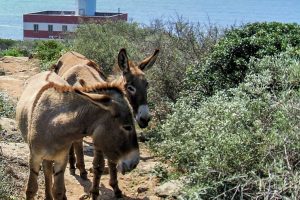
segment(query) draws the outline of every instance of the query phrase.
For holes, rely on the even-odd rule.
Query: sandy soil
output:
[[[14,177],[16,189],[22,198],[24,197],[24,191],[28,174],[28,163],[27,163],[29,152],[27,144],[22,141],[20,134],[16,127],[14,120],[11,120],[7,129],[11,129],[2,131],[2,137],[0,134],[0,155],[6,166],[6,172]],[[144,144],[140,144],[141,150],[141,161],[136,169],[125,175],[118,174],[119,185],[124,194],[124,198],[129,200],[148,199],[155,200],[160,198],[155,196],[154,191],[158,184],[157,179],[151,173],[151,171],[158,162],[150,153],[147,149]],[[5,92],[10,98],[15,105],[23,89],[26,78],[27,79],[31,76],[39,72],[39,62],[33,59],[29,59],[25,57],[19,58],[9,57],[0,58],[0,92]],[[68,199],[74,200],[79,199],[87,192],[91,184],[93,174],[89,172],[87,181],[82,180],[78,175],[73,176],[69,174],[69,170],[67,167],[65,175],[67,194]],[[114,195],[110,186],[108,184],[109,176],[106,172],[101,179],[101,194],[99,198],[105,200],[114,199]],[[92,166],[92,161],[93,157],[92,152],[93,147],[89,138],[85,138],[84,147],[86,169],[89,171]],[[39,177],[39,189],[37,199],[44,199],[44,185],[42,171]],[[79,174],[78,169],[75,173]]]

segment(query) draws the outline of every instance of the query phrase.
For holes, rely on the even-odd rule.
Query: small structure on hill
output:
[[[112,21],[119,21],[117,20],[127,21],[128,17],[128,13],[124,13],[116,12],[118,13],[100,12],[96,12],[96,0],[76,0],[78,7],[77,11],[44,11],[32,13],[24,14],[23,17],[23,40],[44,39],[59,39],[63,38],[66,33],[70,33],[75,31],[79,24],[84,23],[102,23],[109,20]]]

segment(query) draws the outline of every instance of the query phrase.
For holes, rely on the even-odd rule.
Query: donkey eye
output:
[[[133,130],[131,129],[133,129],[131,125],[124,125],[123,128],[127,131],[129,132]]]
[[[127,89],[131,94],[135,94],[136,92],[136,88],[134,86],[130,85],[129,86],[128,84]]]

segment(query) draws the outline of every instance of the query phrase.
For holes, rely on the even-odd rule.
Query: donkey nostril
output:
[[[150,120],[150,118],[144,119],[146,118],[140,118],[140,121],[143,123],[148,123]]]
[[[135,169],[137,165],[138,164],[133,163],[135,164],[131,164],[130,167],[131,169]]]
[[[127,131],[132,131],[132,129],[133,129],[131,125],[124,125],[123,128]]]

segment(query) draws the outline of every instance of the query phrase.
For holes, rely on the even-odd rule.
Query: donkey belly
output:
[[[66,160],[69,150],[71,146],[71,143],[67,143],[63,144],[52,142],[47,141],[37,142],[33,140],[30,145],[31,149],[31,152],[40,157],[44,160],[57,161],[61,161]]]

